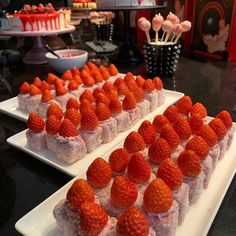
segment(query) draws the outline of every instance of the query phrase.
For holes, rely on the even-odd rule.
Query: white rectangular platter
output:
[[[213,174],[210,182],[208,188],[204,190],[197,202],[190,206],[189,210],[182,225],[178,226],[177,231],[175,236],[183,236],[187,235],[196,236],[206,236],[230,184],[236,171],[236,155],[235,151],[236,141],[236,136],[235,134],[231,146],[223,158],[219,161]],[[61,236],[61,233],[57,229],[55,221],[52,213],[55,206],[59,201],[65,198],[68,190],[76,178],[86,178],[84,172],[81,176],[77,177],[72,180],[43,202],[32,210],[18,221],[14,227],[22,234],[28,236],[34,235],[35,236],[39,235],[44,236]],[[107,160],[111,152],[115,149],[123,145],[121,142],[119,145],[115,147],[103,157]]]
[[[91,162],[97,157],[102,156],[115,146],[119,144],[132,130],[136,130],[145,119],[149,119],[154,117],[155,115],[160,114],[170,105],[176,102],[180,98],[185,94],[182,93],[165,90],[166,99],[164,105],[160,106],[155,110],[147,115],[142,119],[137,122],[132,128],[127,131],[118,134],[111,142],[101,145],[95,150],[91,153],[87,154],[84,158],[78,161],[71,165],[66,164],[63,162],[57,159],[54,153],[47,149],[44,151],[39,152],[32,149],[28,147],[27,143],[26,134],[26,130],[23,131],[7,139],[8,143],[16,148],[25,152],[39,160],[67,174],[73,177],[80,175],[84,169],[87,169]]]

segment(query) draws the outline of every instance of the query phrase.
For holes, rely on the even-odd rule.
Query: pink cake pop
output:
[[[158,31],[160,30],[161,26],[164,21],[164,20],[160,13],[159,14],[154,16],[152,20],[152,27],[155,32],[156,32],[155,39],[155,43],[158,44]]]
[[[173,28],[173,25],[171,21],[169,20],[165,20],[162,25],[162,30],[164,31],[161,41],[164,39],[164,35],[166,34],[165,40],[164,42],[166,43],[168,39]]]
[[[174,43],[178,43],[177,42],[181,36],[183,32],[186,32],[190,30],[191,28],[191,22],[189,21],[184,21],[180,23],[181,28],[180,26],[180,28],[182,32],[179,33],[176,38],[174,42]]]
[[[137,23],[139,28],[140,28],[140,26],[143,20],[148,20],[144,17],[142,17],[138,19]]]
[[[180,21],[178,17],[174,14],[171,12],[170,12],[167,17],[167,20],[171,21],[171,22],[173,25],[181,23],[180,22]]]
[[[140,21],[138,27],[139,25],[139,28],[145,32],[149,45],[151,42],[149,33],[150,27],[151,29],[151,25],[150,21],[146,20],[148,19],[144,19]]]

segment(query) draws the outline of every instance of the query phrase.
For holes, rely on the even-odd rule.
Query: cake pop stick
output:
[[[182,34],[182,28],[181,24],[178,24],[174,25],[174,27],[172,31],[173,35],[171,39],[171,42],[173,42],[176,36],[180,34],[181,32]]]
[[[150,21],[146,20],[148,19],[144,19],[138,22],[138,27],[139,25],[140,29],[144,31],[146,35],[148,43],[150,44],[151,43],[150,34],[149,36],[149,31],[151,27],[151,25]]]
[[[154,16],[152,20],[152,27],[155,32],[156,32],[155,37],[155,44],[158,44],[158,31],[160,30],[161,26],[164,21],[163,17],[160,15],[160,12],[159,14]]]
[[[167,20],[165,20],[162,25],[162,28],[166,35],[165,38],[164,43],[166,43],[168,39],[173,28],[173,23],[172,25],[171,21]]]
[[[191,22],[189,21],[184,21],[180,23],[181,27],[181,30],[182,32],[178,34],[174,42],[176,44],[181,36],[182,34],[183,33],[189,31],[191,28]]]

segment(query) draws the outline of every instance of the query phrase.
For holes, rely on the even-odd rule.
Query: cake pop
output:
[[[149,22],[146,18],[144,19],[143,19],[138,22],[139,24],[138,23],[139,28],[145,32],[147,39],[147,40],[150,45],[151,41],[150,38],[149,31],[151,27],[151,25],[150,20]]]
[[[169,20],[165,20],[162,25],[162,30],[164,31],[161,41],[163,41],[163,39],[165,44],[166,43],[168,39],[173,28],[173,25],[171,21]],[[165,41],[164,38],[164,36],[165,37]]]
[[[181,23],[180,22],[180,21],[178,17],[174,14],[171,12],[170,12],[167,17],[166,19],[170,21],[171,21],[171,22],[173,25]]]
[[[186,32],[190,30],[191,28],[191,22],[189,21],[184,21],[180,23],[181,29],[182,32],[179,33],[176,38],[174,42],[176,44],[181,36],[183,32]]]
[[[155,32],[156,32],[155,37],[155,44],[158,44],[158,31],[160,30],[161,26],[164,21],[164,20],[160,13],[159,14],[154,16],[152,20],[152,27]]]
[[[177,34],[178,35],[183,32],[181,31],[183,30],[181,24],[177,24],[175,25],[174,26],[174,27],[172,31],[173,35],[171,39],[171,42],[173,42],[175,38],[176,36],[177,38]]]

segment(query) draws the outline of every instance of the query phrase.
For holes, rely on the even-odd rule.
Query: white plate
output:
[[[183,236],[187,235],[196,236],[205,236],[207,233],[213,221],[223,199],[232,180],[236,170],[236,154],[234,149],[236,145],[236,136],[235,134],[231,146],[223,158],[219,161],[213,174],[210,182],[208,188],[203,191],[199,199],[194,204],[190,206],[189,210],[182,225],[178,226],[177,231],[175,236]],[[39,235],[44,236],[61,236],[61,233],[57,229],[55,221],[52,213],[55,206],[58,202],[66,197],[67,191],[75,180],[78,178],[85,178],[85,172],[80,177],[76,177],[39,205],[32,210],[18,221],[14,227],[22,234],[28,236],[34,235],[35,236]],[[108,159],[110,153],[115,149],[123,145],[121,144],[112,149],[103,159]]]
[[[182,93],[165,90],[166,98],[164,105],[160,106],[154,111],[147,115],[133,126],[132,128],[127,131],[118,134],[111,142],[104,144],[100,145],[96,150],[91,153],[87,154],[84,158],[78,161],[71,165],[66,164],[56,158],[55,154],[51,151],[47,149],[44,151],[39,152],[32,149],[28,147],[25,132],[26,134],[26,130],[23,131],[7,139],[7,142],[18,149],[19,149],[40,160],[73,177],[80,175],[84,169],[86,169],[95,158],[101,156],[105,154],[111,149],[120,143],[132,130],[136,130],[145,119],[153,118],[156,114],[160,114],[170,105],[176,102],[180,98],[185,94]]]

